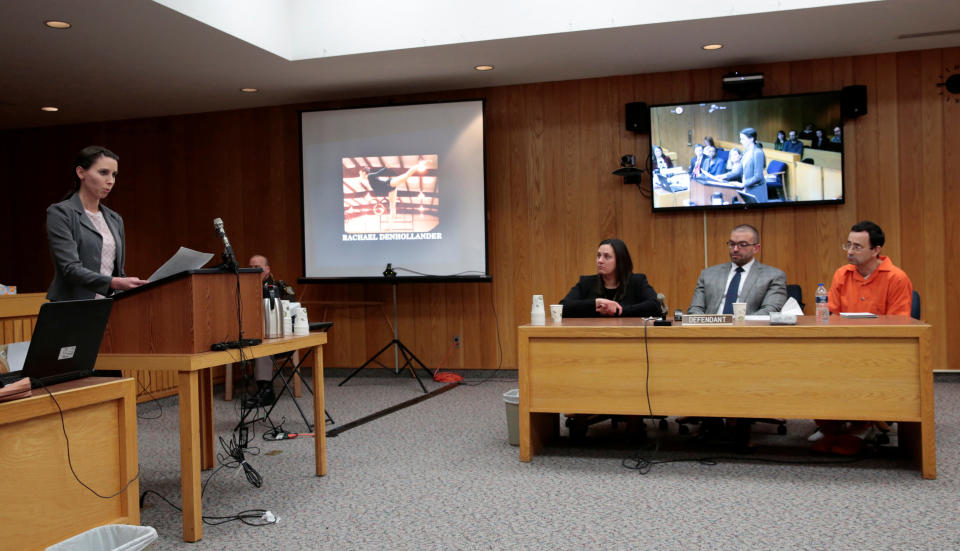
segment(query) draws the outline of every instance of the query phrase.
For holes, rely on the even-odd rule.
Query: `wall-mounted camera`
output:
[[[634,155],[630,154],[626,154],[621,157],[620,162],[620,168],[612,172],[613,175],[624,177],[624,184],[635,184],[639,186],[641,182],[641,175],[643,174],[644,170],[636,168],[636,159]]]

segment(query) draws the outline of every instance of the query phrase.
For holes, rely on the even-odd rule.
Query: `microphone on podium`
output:
[[[218,217],[213,220],[214,228],[217,235],[222,238],[225,248],[223,255],[223,267],[234,270],[238,267],[233,250],[231,246],[228,238],[225,232],[222,219]]]

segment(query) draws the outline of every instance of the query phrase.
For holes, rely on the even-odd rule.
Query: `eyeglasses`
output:
[[[846,252],[852,251],[856,252],[860,252],[866,248],[859,244],[851,243],[841,244],[841,249]]]
[[[738,248],[742,249],[750,246],[754,246],[760,243],[749,243],[744,241],[738,242],[729,241],[725,244],[731,249]]]

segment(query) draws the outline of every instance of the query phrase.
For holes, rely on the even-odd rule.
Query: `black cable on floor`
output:
[[[877,454],[868,454],[845,459],[823,460],[797,460],[764,458],[745,455],[729,456],[712,456],[658,460],[649,460],[639,455],[631,458],[625,458],[622,462],[623,467],[631,470],[635,470],[642,475],[647,475],[653,466],[671,463],[697,463],[708,466],[716,466],[723,461],[744,462],[752,461],[765,463],[787,465],[816,465],[849,464],[859,462],[875,456]]]
[[[200,517],[204,524],[214,526],[235,521],[239,521],[250,526],[265,526],[277,523],[279,519],[270,511],[263,509],[249,509],[237,513],[233,515],[219,516],[204,515]],[[156,495],[173,508],[182,513],[182,508],[171,501],[162,495],[152,490],[146,490],[141,494],[140,501],[140,507],[142,508],[144,504],[146,496],[150,494]]]
[[[163,414],[163,410],[162,405],[149,389],[151,382],[150,371],[146,371],[147,377],[147,385],[144,385],[136,375],[134,378],[138,385],[151,399],[144,403],[155,403],[159,410],[158,414],[154,416],[143,416],[138,413],[137,415],[138,419],[153,420],[161,418]]]
[[[255,447],[242,448],[233,435],[228,443],[223,437],[219,438],[223,451],[216,456],[220,465],[207,479],[202,485],[201,494],[202,498],[209,484],[217,473],[224,468],[229,468],[233,469],[242,468],[249,483],[258,488],[262,486],[263,480],[260,474],[250,465],[245,460],[244,452],[256,455],[260,453],[260,449]],[[201,516],[202,521],[208,525],[217,525],[235,521],[239,521],[251,526],[264,526],[277,523],[278,519],[273,513],[265,509],[251,509],[239,512],[233,515],[219,516]],[[140,497],[140,507],[142,508],[148,494],[154,494],[175,509],[182,512],[182,508],[154,490],[145,490]]]

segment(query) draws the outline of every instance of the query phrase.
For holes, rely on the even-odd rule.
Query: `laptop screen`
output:
[[[45,385],[88,376],[92,374],[112,306],[112,299],[94,299],[45,303],[41,307],[23,366],[23,375],[37,380]]]

